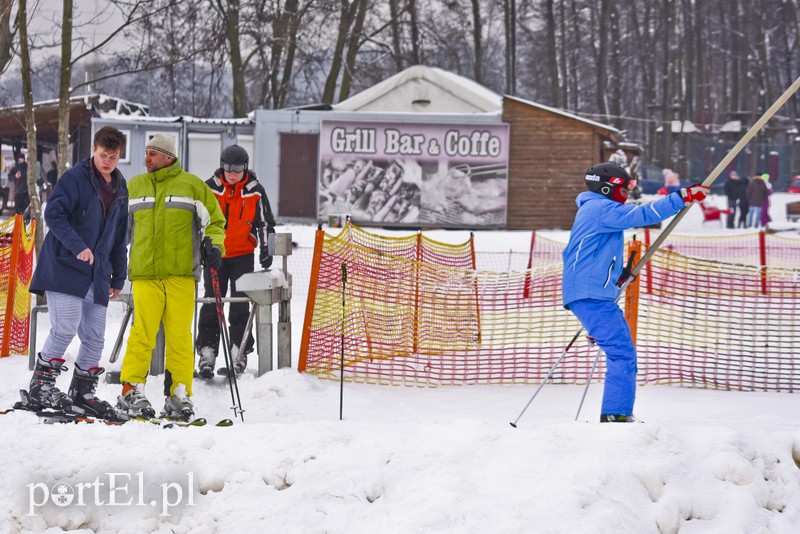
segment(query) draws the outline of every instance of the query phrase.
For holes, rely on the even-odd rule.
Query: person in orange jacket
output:
[[[225,252],[218,274],[221,296],[225,296],[230,284],[232,297],[246,296],[236,288],[236,280],[244,274],[255,271],[255,249],[259,249],[258,262],[264,270],[272,265],[272,248],[270,244],[275,231],[275,221],[266,192],[253,171],[249,169],[249,156],[245,149],[237,145],[230,145],[223,150],[220,157],[220,166],[206,183],[214,193],[226,218]],[[197,374],[201,378],[209,379],[213,377],[220,339],[220,331],[215,304],[205,304],[201,307],[195,346],[199,357]],[[249,303],[230,303],[229,314],[230,352],[236,374],[241,374],[247,366],[247,354],[253,350],[253,337],[251,332],[246,332],[247,338],[243,343],[249,311]],[[204,272],[205,297],[215,297],[210,270],[206,268]]]

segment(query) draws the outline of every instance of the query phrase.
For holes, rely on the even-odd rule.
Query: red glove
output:
[[[695,202],[702,202],[710,192],[708,187],[701,185],[694,185],[688,188],[680,188],[679,193],[687,206]]]

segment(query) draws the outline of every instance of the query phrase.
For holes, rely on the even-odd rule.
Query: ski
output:
[[[182,427],[201,427],[209,424],[206,418],[197,418],[186,421],[186,420],[163,418],[140,418],[133,418],[134,421],[145,422],[160,426],[163,428]],[[233,421],[227,418],[219,421],[212,426],[220,427],[228,427],[233,425]]]
[[[187,421],[162,418],[136,418],[121,420],[111,420],[87,416],[83,414],[54,410],[33,410],[17,406],[10,409],[0,410],[0,415],[6,415],[15,412],[24,412],[36,414],[44,424],[72,423],[79,424],[79,423],[90,424],[96,423],[111,426],[119,426],[131,421],[147,422],[164,428],[183,427],[200,427],[208,425],[207,419],[203,418],[192,419]],[[219,427],[229,427],[233,425],[233,420],[226,418],[220,420],[212,426]]]
[[[82,414],[57,410],[37,410],[27,409],[16,405],[12,409],[0,410],[0,415],[6,415],[15,412],[24,412],[36,414],[44,424],[69,423],[88,423],[86,424],[98,423],[113,426],[118,426],[124,424],[128,420],[111,420],[87,416]]]
[[[112,419],[87,415],[79,412],[60,410],[45,407],[40,404],[33,402],[26,390],[20,390],[21,401],[16,402],[11,409],[0,410],[0,415],[5,415],[17,411],[35,413],[45,424],[66,423],[85,423],[90,424],[95,422],[112,426],[119,426],[131,420],[159,425],[163,428],[184,427],[202,427],[208,424],[207,418],[179,419],[164,417],[157,418],[137,417],[130,417],[125,414],[118,414]],[[226,418],[219,421],[212,426],[228,427],[233,425],[233,421]]]
[[[197,418],[188,420],[184,420],[164,418],[159,418],[155,417],[151,418],[135,417],[131,420],[135,421],[148,423],[166,428],[170,428],[174,426],[181,427],[186,427],[193,426],[197,427],[204,426],[208,423],[205,418]]]

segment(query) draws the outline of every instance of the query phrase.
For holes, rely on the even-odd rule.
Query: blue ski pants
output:
[[[586,299],[571,302],[568,307],[606,355],[606,373],[601,414],[632,415],[635,399],[637,364],[637,356],[629,328],[622,311],[614,301],[591,299]]]

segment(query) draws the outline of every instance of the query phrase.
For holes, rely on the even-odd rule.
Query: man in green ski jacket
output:
[[[144,393],[144,387],[159,326],[163,322],[166,349],[164,393],[166,397],[162,417],[188,420],[194,416],[194,408],[191,400],[194,356],[191,328],[194,307],[195,285],[202,273],[202,262],[212,268],[219,268],[224,250],[225,218],[210,188],[198,177],[182,170],[176,151],[175,138],[158,132],[148,141],[145,151],[145,162],[148,172],[134,177],[128,182],[130,250],[129,278],[132,282],[134,317],[121,370],[122,395],[118,397],[118,408],[133,417],[152,417],[156,414]],[[213,246],[203,256],[201,244],[204,238],[209,238]]]

